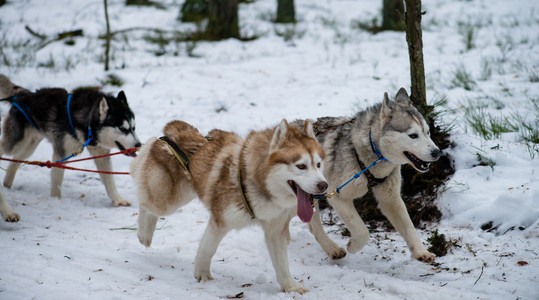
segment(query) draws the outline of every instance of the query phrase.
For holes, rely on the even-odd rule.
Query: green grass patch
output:
[[[472,132],[486,140],[491,140],[499,137],[504,133],[516,133],[517,141],[523,143],[527,148],[531,158],[539,157],[539,99],[535,98],[529,98],[531,107],[525,115],[515,111],[507,116],[499,115],[494,115],[486,111],[489,104],[474,104],[471,99],[466,108],[465,113],[466,122]]]
[[[460,87],[465,89],[466,90],[470,91],[474,90],[477,85],[475,81],[474,82],[473,77],[470,72],[467,71],[466,67],[462,64],[456,68],[456,69],[454,73],[454,77],[451,81],[450,89],[451,88],[455,88]]]
[[[458,25],[458,31],[461,36],[462,34],[464,45],[465,43],[465,49],[468,51],[476,47],[475,42],[476,37],[479,26],[473,24],[469,21],[467,22],[459,22]]]

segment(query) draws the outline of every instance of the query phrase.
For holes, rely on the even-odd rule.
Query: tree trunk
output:
[[[105,71],[109,70],[110,50],[110,45],[112,36],[111,36],[109,19],[108,12],[108,1],[104,0],[104,7],[106,23],[106,32],[105,53]]]
[[[296,23],[295,14],[294,0],[278,0],[277,10],[277,14],[275,22],[280,23]]]
[[[408,46],[410,62],[411,86],[411,99],[413,103],[426,118],[430,126],[433,121],[429,116],[432,109],[427,107],[425,81],[425,76],[423,54],[422,32],[421,25],[421,0],[406,0],[406,37]]]
[[[209,21],[206,30],[206,38],[209,40],[220,40],[230,38],[240,38],[238,23],[238,0],[209,0],[208,7]]]
[[[183,4],[180,11],[180,17],[179,19],[183,22],[200,22],[208,17],[208,0],[186,0]]]
[[[404,11],[404,4],[403,0],[383,0],[382,17],[383,17],[382,26],[382,30],[387,30],[404,31],[406,27],[403,21]]]

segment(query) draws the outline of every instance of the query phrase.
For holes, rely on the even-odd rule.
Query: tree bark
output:
[[[230,38],[240,38],[238,22],[238,0],[210,0],[208,4],[208,12],[209,16],[208,23],[206,30],[206,38],[209,40],[220,40]]]
[[[106,29],[105,56],[105,71],[109,70],[110,50],[110,46],[112,35],[111,37],[110,30],[110,26],[108,12],[108,1],[104,0],[104,8],[106,23]]]
[[[421,0],[405,0],[406,6],[406,37],[408,45],[410,63],[411,85],[411,99],[413,103],[426,118],[429,125],[433,122],[428,114],[433,110],[427,107],[425,81],[425,76],[423,54],[422,32],[421,25]]]
[[[280,23],[296,23],[295,14],[294,0],[278,0],[277,10],[277,14],[275,22]]]
[[[183,22],[200,22],[208,17],[208,0],[186,0],[183,4],[180,11],[180,17],[179,19]]]

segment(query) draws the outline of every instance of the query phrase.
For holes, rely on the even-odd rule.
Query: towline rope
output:
[[[370,168],[377,164],[380,161],[388,160],[384,157],[379,157],[378,159],[374,161],[374,162],[358,173],[354,174],[352,178],[351,178],[343,184],[335,189],[334,191],[328,194],[324,195],[325,196],[328,198],[330,198],[336,194],[336,193],[339,194],[341,189],[345,187],[348,184],[355,179],[356,179]]]
[[[22,163],[26,165],[36,165],[41,167],[54,168],[61,168],[71,170],[88,172],[95,173],[117,175],[129,175],[129,172],[119,172],[105,171],[85,169],[66,166],[66,164],[71,163],[89,160],[93,160],[105,157],[108,157],[121,154],[130,154],[134,153],[138,151],[140,147],[136,148],[131,148],[123,150],[118,152],[101,155],[74,160],[53,162],[49,161],[44,162],[40,161],[29,161],[12,159],[1,157],[0,156],[0,160],[10,161],[11,162]]]

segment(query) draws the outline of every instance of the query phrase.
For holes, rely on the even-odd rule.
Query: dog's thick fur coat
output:
[[[16,100],[20,107],[24,107],[25,114],[30,118],[31,123],[18,108],[12,106],[3,122],[0,144],[0,156],[7,154],[18,160],[25,160],[33,153],[41,141],[45,138],[52,143],[53,149],[52,161],[58,161],[80,151],[85,143],[90,141],[87,147],[91,155],[96,156],[108,154],[111,148],[117,147],[121,150],[141,146],[135,132],[134,115],[128,105],[125,95],[122,90],[116,97],[91,89],[78,89],[73,92],[68,106],[68,92],[60,88],[47,88],[31,92],[12,83],[7,77],[0,75],[0,98],[17,97],[8,100],[12,101]],[[125,206],[131,204],[118,194],[112,174],[100,174],[101,179],[114,206]],[[54,167],[51,171],[51,196],[61,198],[61,186],[64,174],[64,169]],[[18,221],[19,217],[0,196],[0,211],[6,221]],[[4,178],[4,186],[8,188],[12,186],[16,172],[21,163],[11,162]],[[110,157],[104,157],[94,160],[99,171],[112,172]]]
[[[397,94],[395,101],[390,101],[386,92],[383,102],[357,114],[354,118],[338,117],[319,118],[317,122],[320,132],[317,137],[327,154],[325,169],[324,173],[330,184],[330,191],[341,185],[361,170],[358,164],[358,158],[367,166],[377,159],[369,135],[387,160],[380,162],[369,170],[374,177],[386,180],[371,188],[381,210],[405,240],[414,258],[427,263],[434,262],[435,255],[427,251],[420,239],[412,223],[400,194],[401,188],[401,178],[400,165],[409,163],[420,172],[427,172],[429,163],[438,160],[442,153],[430,138],[429,129],[424,118],[411,103],[405,89],[401,88]],[[368,241],[369,231],[354,207],[353,200],[364,196],[369,190],[367,176],[361,175],[328,200],[345,224],[351,235],[347,250],[352,253],[358,252]],[[310,230],[330,258],[337,259],[345,256],[346,252],[327,236],[322,227],[318,208],[309,225]]]
[[[267,130],[251,132],[244,141],[235,133],[213,129],[208,135],[209,141],[192,126],[179,120],[167,124],[162,132],[190,157],[189,167],[190,173],[182,167],[166,144],[154,137],[145,144],[131,165],[131,173],[137,184],[140,204],[138,238],[143,245],[150,246],[158,218],[162,215],[168,215],[198,196],[210,212],[211,216],[197,253],[194,274],[196,279],[205,281],[213,279],[210,270],[211,259],[223,237],[232,229],[239,229],[252,224],[259,224],[264,230],[266,242],[278,280],[283,291],[304,293],[308,290],[300,286],[291,276],[288,268],[287,247],[290,239],[289,222],[294,215],[306,215],[301,210],[308,206],[312,214],[311,202],[300,194],[318,194],[326,191],[327,185],[323,173],[324,152],[316,140],[310,120],[300,128],[290,125],[284,119],[278,126]],[[248,211],[240,193],[240,175],[247,200],[254,213],[254,219]]]

